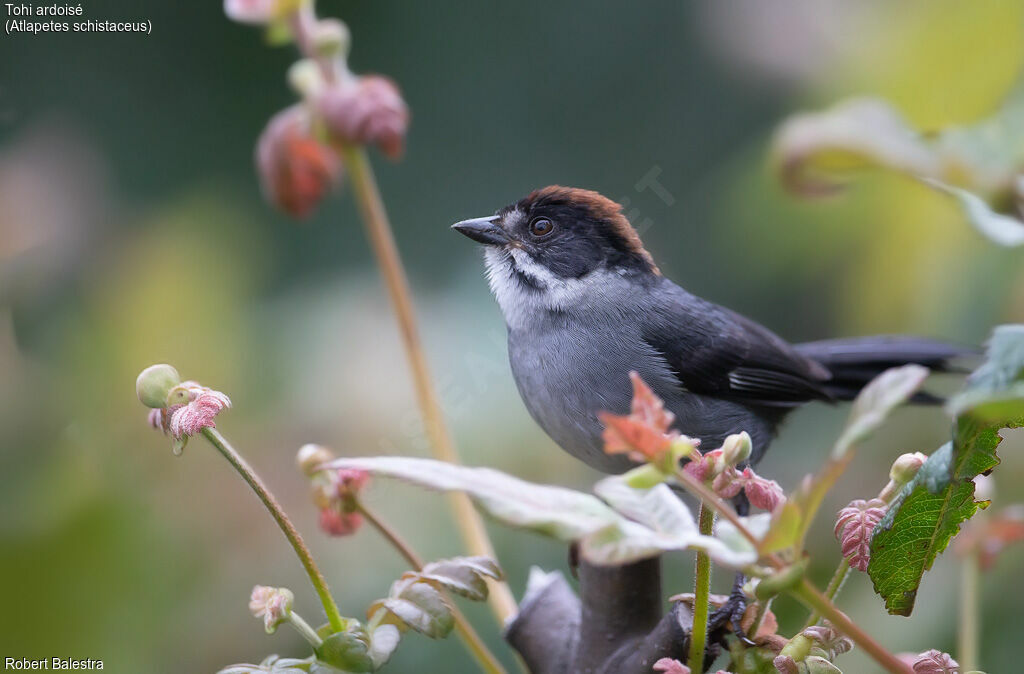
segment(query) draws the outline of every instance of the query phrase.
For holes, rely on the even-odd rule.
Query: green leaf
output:
[[[994,242],[1002,246],[1009,247],[1024,245],[1024,224],[1019,215],[1008,215],[997,212],[984,200],[972,192],[930,179],[924,179],[925,183],[937,190],[953,197],[960,207],[968,221],[981,233]],[[1016,180],[1021,180],[1023,176],[1018,176]]]
[[[431,638],[443,638],[450,633],[454,625],[454,619],[447,601],[438,589],[416,578],[402,578],[394,583],[388,597],[374,603],[369,610],[371,614],[379,608],[387,610],[390,620],[399,625],[419,632]]]
[[[741,543],[733,544],[716,537],[702,535],[687,505],[665,483],[646,490],[632,487],[625,476],[613,476],[600,481],[595,487],[595,492],[617,511],[629,519],[599,531],[582,541],[581,551],[588,560],[601,564],[621,564],[673,550],[696,549],[705,551],[717,563],[734,568],[741,568],[755,562],[758,555],[745,540]]]
[[[883,597],[890,613],[910,616],[922,577],[966,520],[988,504],[975,502],[973,478],[994,468],[1000,462],[995,451],[1001,441],[999,430],[1024,426],[1024,398],[1020,383],[1024,375],[1024,325],[998,327],[990,343],[986,362],[971,377],[965,392],[950,402],[949,407],[956,415],[952,441],[932,454],[915,477],[900,493],[875,531],[871,544],[871,558],[868,569],[877,593]]]
[[[424,581],[476,601],[486,600],[488,593],[486,578],[498,580],[502,578],[501,570],[494,561],[486,557],[478,556],[474,557],[460,557],[437,561],[425,565],[421,572],[409,574]]]
[[[833,450],[833,457],[842,458],[853,445],[866,438],[880,426],[894,408],[906,402],[920,387],[929,374],[928,368],[912,364],[887,370],[875,378],[862,390],[853,403],[847,424]]]
[[[423,487],[445,491],[464,491],[488,514],[503,523],[518,527],[529,529],[566,541],[577,540],[620,519],[614,511],[594,496],[563,488],[533,484],[489,468],[473,468],[426,459],[383,456],[368,458],[346,458],[333,461],[329,465],[336,468],[359,468],[377,475],[398,478]]]
[[[385,624],[377,628],[372,634],[370,648],[368,653],[373,663],[375,670],[384,666],[388,661],[398,646],[401,636],[399,631],[396,626]]]
[[[331,666],[346,672],[370,672],[375,669],[373,661],[369,654],[370,648],[370,638],[363,627],[352,629],[336,633],[326,638],[316,650],[317,658],[321,661]]]
[[[978,231],[1001,246],[1024,246],[1024,133],[1024,84],[1023,80],[996,113],[975,125],[951,127],[926,135],[911,127],[893,107],[884,100],[867,98],[844,101],[825,111],[797,115],[784,122],[776,135],[773,152],[783,184],[792,191],[803,196],[819,196],[835,193],[857,172],[868,170],[887,170],[913,177],[955,198],[966,218]]]
[[[760,550],[762,554],[768,554],[790,548],[799,541],[803,524],[803,515],[800,507],[794,500],[787,500],[772,513],[771,526],[762,541]]]
[[[716,562],[735,568],[741,568],[755,562],[758,554],[747,543],[737,546],[699,533],[692,515],[684,503],[663,483],[651,489],[636,489],[626,484],[621,476],[606,479],[597,485],[596,490],[608,503],[594,496],[563,488],[530,483],[491,469],[466,467],[432,460],[402,457],[340,458],[328,464],[335,468],[358,468],[379,476],[395,477],[431,489],[466,492],[484,512],[505,524],[533,530],[566,542],[580,542],[582,555],[592,563],[610,565],[624,564],[659,555],[666,551],[691,548],[706,550]]]

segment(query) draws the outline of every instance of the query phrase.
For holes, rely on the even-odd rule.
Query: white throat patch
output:
[[[539,320],[549,311],[581,307],[603,293],[602,287],[611,275],[603,266],[579,278],[563,278],[554,274],[521,249],[512,247],[507,249],[490,246],[484,248],[488,282],[508,325],[513,328],[522,328],[532,320]],[[528,282],[516,275],[527,276]]]

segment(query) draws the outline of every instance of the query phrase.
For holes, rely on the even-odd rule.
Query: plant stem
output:
[[[960,602],[959,613],[958,648],[957,659],[961,667],[961,671],[970,671],[978,669],[979,637],[980,630],[979,607],[980,594],[979,590],[980,582],[980,570],[977,552],[973,551],[963,559],[961,577]]]
[[[314,561],[310,552],[299,533],[278,502],[252,468],[245,460],[216,429],[207,427],[202,430],[203,434],[217,450],[221,453],[243,478],[260,499],[277,523],[302,563],[319,597],[332,630],[338,632],[344,630],[344,623],[334,599],[329,590],[326,580]]]
[[[703,508],[705,504],[729,521],[756,549],[760,547],[760,541],[742,522],[733,508],[722,499],[708,486],[695,478],[684,470],[678,469],[674,477],[694,494],[701,499]],[[781,566],[781,563],[776,565]]]
[[[843,557],[828,584],[825,591],[825,595],[829,601],[833,601],[847,578],[850,570],[849,560]],[[805,625],[805,629],[817,623],[821,619],[821,615],[817,610],[813,610]]]
[[[296,612],[292,611],[289,618],[289,621],[299,634],[305,638],[315,649],[320,647],[323,643],[323,641],[312,627],[301,618]]]
[[[445,424],[440,406],[432,384],[414,313],[409,286],[371,166],[363,148],[344,146],[340,148],[351,180],[352,188],[396,313],[406,353],[412,372],[419,406],[435,458],[451,463],[459,463],[456,448]],[[465,544],[472,554],[497,559],[481,518],[466,494],[453,492],[449,497],[458,528]],[[519,609],[506,583],[495,583],[488,598],[492,610],[502,625]]]
[[[694,610],[688,661],[690,670],[696,674],[704,671],[704,658],[707,636],[707,628],[709,616],[709,601],[711,577],[711,569],[710,558],[706,552],[698,550],[696,557]],[[703,535],[712,535],[715,512],[706,503],[702,502],[699,513],[699,532]]]
[[[506,674],[506,671],[496,657],[488,648],[471,624],[453,602],[449,601],[456,632],[483,671],[489,674]],[[424,564],[423,560],[399,534],[361,502],[356,503],[358,510],[369,523],[382,534],[416,571],[422,571]]]
[[[910,666],[902,662],[865,632],[836,607],[831,600],[814,587],[805,577],[791,590],[795,595],[831,622],[835,629],[848,637],[864,650],[867,654],[886,670],[892,674],[913,674]]]
[[[361,501],[356,501],[356,508],[363,516],[402,556],[414,570],[421,571],[424,565],[424,561],[398,533],[393,528],[378,517],[375,513],[365,506]]]

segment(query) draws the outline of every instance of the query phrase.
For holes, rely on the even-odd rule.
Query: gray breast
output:
[[[566,451],[599,471],[618,474],[635,465],[623,455],[608,455],[603,451],[602,426],[596,415],[601,411],[628,414],[633,390],[627,373],[634,369],[676,416],[675,427],[684,434],[701,439],[704,449],[715,449],[728,434],[747,429],[759,449],[768,443],[774,431],[769,424],[739,403],[693,394],[686,391],[660,355],[642,340],[635,322],[625,320],[597,329],[580,321],[563,315],[560,319],[547,321],[543,326],[534,325],[528,330],[509,330],[509,353],[511,368],[521,396],[530,414],[548,435]]]

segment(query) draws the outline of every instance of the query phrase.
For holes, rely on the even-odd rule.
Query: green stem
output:
[[[244,479],[260,499],[277,523],[302,563],[319,597],[332,630],[338,633],[344,629],[344,623],[334,599],[330,593],[326,580],[314,561],[310,552],[297,530],[280,505],[248,463],[244,459],[216,429],[207,427],[202,430],[203,434]]]
[[[418,402],[435,458],[451,463],[459,464],[456,447],[447,429],[430,375],[419,335],[408,282],[372,168],[364,149],[339,143],[337,147],[343,158],[363,221],[393,304],[413,378]],[[312,33],[317,21],[312,3],[304,3],[291,13],[291,25],[299,51],[306,57],[318,63],[327,82],[335,82],[342,76],[351,77],[346,64],[328,62],[316,51]],[[497,559],[481,517],[465,494],[451,493],[449,499],[463,541],[472,554]],[[518,612],[518,607],[507,583],[494,583],[488,601],[501,626]]]
[[[980,626],[979,610],[980,590],[980,571],[978,555],[973,551],[964,558],[962,566],[960,597],[958,641],[958,660],[962,671],[970,671],[978,669],[979,665],[978,659]]]
[[[706,505],[730,522],[743,537],[747,539],[755,549],[759,549],[761,542],[743,523],[733,508],[715,493],[709,486],[698,480],[682,469],[678,469],[674,477],[693,494],[700,498],[702,502],[702,508]],[[772,560],[774,565],[778,567],[783,565],[777,560]]]
[[[829,601],[833,601],[848,577],[850,569],[848,558],[842,558],[825,591],[825,595]],[[813,610],[805,625],[805,629],[817,623],[821,619],[821,615],[817,610]]]
[[[448,431],[430,376],[415,317],[409,286],[374,174],[364,149],[347,145],[339,147],[366,228],[394,307],[407,357],[411,368],[418,402],[435,458],[451,463],[460,464],[454,443]],[[464,493],[451,493],[449,499],[462,539],[472,554],[497,559],[481,517]],[[501,582],[493,585],[489,598],[491,609],[502,625],[519,610],[507,583]]]
[[[483,670],[489,674],[507,674],[495,655],[491,652],[468,620],[449,598],[449,604],[454,620],[455,630],[467,649]],[[422,571],[424,564],[423,560],[397,532],[362,503],[357,501],[356,507],[366,520],[401,554],[414,570]]]
[[[904,663],[877,642],[844,614],[835,607],[831,600],[814,587],[805,577],[792,589],[793,594],[830,621],[836,630],[850,638],[884,669],[892,674],[914,674],[910,666]]]
[[[296,612],[292,611],[289,617],[289,621],[299,634],[305,638],[315,649],[320,647],[323,643],[323,641],[312,627],[303,619]]]
[[[711,567],[709,555],[705,552],[698,550],[696,558],[694,611],[691,636],[688,663],[690,670],[696,674],[704,671],[704,656],[707,638],[707,628],[709,616],[709,601],[711,577]],[[715,513],[707,504],[702,502],[699,513],[699,532],[703,535],[712,535],[713,527]]]

